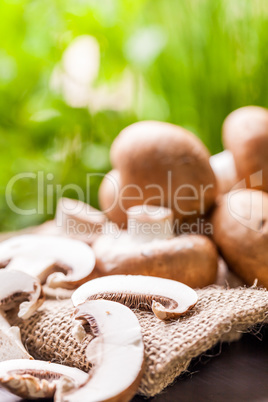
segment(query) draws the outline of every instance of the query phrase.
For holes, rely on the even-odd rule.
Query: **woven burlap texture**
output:
[[[224,289],[217,287],[210,287],[198,291],[199,301],[193,310],[187,315],[176,321],[164,322],[156,318],[151,312],[134,310],[142,328],[145,347],[145,370],[138,393],[148,396],[153,396],[160,392],[167,386],[188,367],[191,360],[209,349],[219,341],[237,339],[238,334],[265,320],[268,310],[268,294],[265,290],[250,288]],[[16,320],[16,324],[21,328],[22,339],[29,352],[37,359],[48,360],[76,367],[86,371],[90,370],[90,365],[85,356],[85,350],[91,338],[89,337],[79,344],[71,335],[72,324],[72,307],[70,301],[47,301],[39,311],[26,321]]]

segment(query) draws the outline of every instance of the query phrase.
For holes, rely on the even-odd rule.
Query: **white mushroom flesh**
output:
[[[43,293],[41,285],[37,279],[23,272],[14,270],[0,269],[0,310],[7,311],[19,306],[19,310],[18,315],[21,318],[26,319],[30,317],[43,303],[44,299]]]
[[[144,357],[144,348],[140,325],[134,313],[127,307],[114,302],[103,300],[96,301],[88,301],[79,306],[76,310],[75,315],[75,319],[81,321],[80,325],[91,326],[91,331],[95,337],[89,344],[86,351],[87,358],[93,365],[88,382],[83,386],[68,393],[64,393],[59,389],[56,395],[56,402],[70,402],[85,401],[89,402],[104,401],[128,401],[133,397],[139,385],[142,372]]]
[[[229,192],[235,185],[238,181],[236,169],[234,159],[232,154],[229,150],[225,150],[221,152],[210,157],[210,164],[212,168],[217,179],[220,191],[222,194]]]
[[[138,241],[150,241],[154,239],[169,239],[174,236],[173,219],[173,211],[170,209],[158,206],[148,205],[139,205],[130,208],[127,210],[128,224],[128,234],[133,237]]]
[[[75,307],[87,300],[94,300],[101,299],[112,300],[126,305],[132,308],[140,308],[150,310],[160,319],[165,320],[179,317],[184,314],[196,304],[197,300],[197,293],[192,289],[186,285],[176,281],[172,280],[149,276],[135,275],[113,275],[99,278],[90,281],[79,287],[72,295],[72,301]]]
[[[0,362],[3,361],[13,359],[33,359],[30,354],[26,350],[21,341],[20,330],[17,326],[10,326],[3,313],[0,312]]]
[[[61,198],[58,203],[57,208],[55,219],[56,226],[61,227],[66,234],[76,236],[87,236],[89,241],[91,237],[94,240],[94,236],[103,233],[103,228],[107,221],[106,216],[100,211],[87,204],[80,201],[66,198]]]
[[[54,396],[57,386],[61,383],[63,378],[66,378],[65,385],[68,383],[68,389],[79,386],[86,382],[89,375],[78,369],[58,364],[43,361],[14,359],[3,362],[0,363],[0,384],[14,394],[23,398],[29,398],[33,399],[42,398],[50,398]]]
[[[20,270],[38,278],[43,283],[47,282],[47,285],[53,288],[59,287],[66,288],[72,288],[76,287],[83,282],[85,278],[89,277],[95,265],[95,257],[91,248],[87,245],[80,241],[62,237],[37,235],[25,235],[12,238],[0,243],[0,264],[6,261],[6,269],[11,270]]]

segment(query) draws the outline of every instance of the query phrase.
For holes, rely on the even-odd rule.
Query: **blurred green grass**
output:
[[[184,126],[198,135],[213,154],[221,150],[221,126],[226,115],[234,109],[249,104],[268,106],[268,82],[267,78],[268,60],[268,0],[138,0],[134,2],[127,0],[49,0],[45,2],[24,0],[2,0],[0,4],[0,44],[0,230],[10,230],[41,222],[53,216],[57,199],[56,186],[74,183],[86,190],[86,174],[92,172],[107,172],[110,168],[108,153],[110,144],[121,129],[132,122],[143,119],[154,119],[167,121]],[[125,110],[114,110],[104,105],[96,110],[86,107],[70,107],[60,93],[51,89],[51,75],[71,41],[81,35],[91,35],[97,39],[100,49],[100,70],[93,86],[97,88],[104,84],[117,85],[127,68],[134,82],[132,101]],[[12,212],[6,203],[5,190],[9,181],[15,174],[26,172],[45,172],[44,208],[41,214],[22,215]],[[12,193],[15,204],[21,208],[36,208],[38,192],[36,180],[26,179],[17,182]],[[97,189],[101,178],[95,178],[90,184],[91,204],[97,207]],[[66,189],[64,196],[77,197],[75,190]]]

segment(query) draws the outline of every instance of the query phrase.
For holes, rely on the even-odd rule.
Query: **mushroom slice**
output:
[[[196,304],[197,300],[197,295],[195,291],[186,285],[176,281],[156,277],[133,275],[113,275],[95,279],[84,284],[75,291],[72,296],[72,303],[76,306],[88,300],[104,299],[111,300],[124,304],[132,308],[139,308],[152,310],[157,317],[162,320],[175,319],[184,314]]]
[[[50,398],[54,396],[57,386],[64,380],[65,387],[68,389],[79,386],[86,382],[89,375],[78,369],[58,364],[43,361],[14,359],[3,362],[0,363],[0,384],[14,394],[23,398],[29,398],[33,399],[42,398]]]
[[[95,265],[95,257],[90,247],[84,243],[80,241],[62,237],[37,235],[25,235],[12,238],[0,244],[0,264],[6,261],[6,268],[10,270],[14,269],[25,272],[39,279],[42,284],[46,282],[48,286],[55,288],[60,287],[70,289],[75,288],[85,282],[89,277]]]
[[[25,349],[21,341],[20,330],[17,326],[10,326],[4,315],[0,311],[0,362],[12,359],[33,359],[29,353]]]
[[[86,356],[93,366],[89,376],[88,382],[83,386],[66,393],[58,389],[55,400],[58,402],[70,402],[85,401],[89,402],[104,401],[129,401],[135,394],[138,388],[142,374],[144,357],[144,348],[141,330],[138,320],[133,312],[127,307],[115,302],[103,300],[85,302],[76,309],[75,314],[75,319],[80,320],[81,324],[86,328],[90,325],[91,331],[95,337],[89,344],[86,351]]]
[[[37,279],[25,273],[20,271],[1,269],[0,272],[0,309],[4,311],[8,311],[18,306],[19,306],[19,310],[18,315],[21,318],[26,319],[30,317],[43,303],[45,298],[43,292],[41,285]]]

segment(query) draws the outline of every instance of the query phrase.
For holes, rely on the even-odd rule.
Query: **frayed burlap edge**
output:
[[[174,379],[187,369],[192,359],[203,353],[220,341],[230,341],[238,339],[240,333],[247,330],[255,325],[263,322],[267,316],[268,306],[268,292],[262,289],[250,288],[225,289],[213,286],[198,291],[199,300],[194,309],[185,316],[176,321],[164,322],[156,318],[152,313],[143,311],[134,311],[141,325],[145,347],[145,371],[139,389],[139,393],[146,396],[154,396],[174,381]],[[86,371],[90,370],[90,365],[85,356],[85,350],[91,339],[85,339],[82,343],[78,343],[72,336],[71,332],[72,326],[72,307],[70,301],[47,301],[43,307],[32,317],[26,321],[16,320],[16,324],[21,328],[22,339],[26,347],[35,358],[52,361],[76,367]]]

